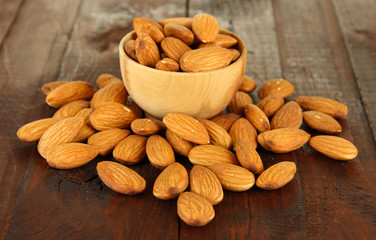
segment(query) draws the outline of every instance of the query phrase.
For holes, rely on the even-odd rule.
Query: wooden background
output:
[[[376,235],[376,93],[376,2],[372,0],[297,0],[281,1],[259,0],[185,0],[144,0],[140,1],[114,0],[0,0],[0,212],[0,239],[248,239],[373,239]],[[266,166],[285,160],[294,161],[299,169],[293,181],[280,190],[268,191],[255,188],[243,193],[225,192],[224,201],[215,206],[216,216],[212,222],[201,228],[191,228],[177,218],[176,200],[162,201],[152,197],[152,185],[159,171],[146,162],[132,167],[146,178],[148,184],[145,193],[131,197],[115,193],[102,185],[95,172],[96,162],[113,157],[99,158],[86,166],[70,171],[61,171],[50,168],[37,152],[35,144],[20,143],[16,137],[17,128],[31,121],[51,116],[55,110],[46,105],[40,87],[46,82],[58,80],[84,80],[93,83],[100,73],[111,73],[120,77],[117,48],[119,40],[132,28],[132,18],[143,16],[158,20],[169,17],[192,16],[201,12],[207,12],[216,16],[221,26],[235,32],[245,40],[249,51],[246,73],[255,79],[259,88],[266,79],[283,77],[294,84],[296,91],[290,100],[299,95],[317,95],[335,99],[349,105],[349,115],[340,121],[344,131],[339,135],[353,142],[359,148],[359,156],[351,162],[345,162],[330,160],[307,146],[288,154],[273,154],[259,150]],[[180,158],[185,165],[189,166],[186,159]],[[253,100],[258,101],[256,94],[252,93]],[[303,128],[313,134],[318,133]]]

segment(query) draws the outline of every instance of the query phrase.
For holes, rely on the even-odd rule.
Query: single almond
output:
[[[232,141],[231,137],[228,132],[216,123],[212,121],[204,119],[201,119],[200,122],[204,125],[208,132],[210,137],[210,141],[212,144],[220,146],[228,149],[232,147]]]
[[[250,95],[244,92],[238,90],[230,102],[227,107],[228,111],[236,114],[243,115],[244,115],[244,113],[246,105],[254,103]]]
[[[98,76],[96,80],[96,84],[99,88],[103,88],[110,83],[117,82],[122,82],[122,80],[111,74],[109,74],[105,73]]]
[[[286,98],[290,96],[294,93],[294,88],[292,84],[288,81],[283,79],[271,79],[273,80],[269,80],[262,85],[259,91],[258,95],[260,99],[263,99],[268,96],[275,95],[279,96],[283,98]]]
[[[137,194],[145,190],[146,186],[146,182],[144,178],[140,176],[137,172],[121,164],[115,162],[109,161],[102,161],[97,164],[97,171],[98,175],[105,185],[114,191],[120,193],[128,195],[132,195]]]
[[[153,188],[153,194],[156,198],[164,200],[175,198],[187,188],[189,183],[188,174],[185,168],[179,163],[176,162],[171,164],[162,171],[156,179]]]
[[[256,84],[254,80],[250,77],[246,75],[244,75],[242,79],[242,80],[239,90],[244,92],[249,93],[256,89]]]
[[[266,115],[268,117],[270,117],[274,115],[284,104],[284,99],[281,97],[276,95],[273,95],[266,97],[260,101],[257,105]]]
[[[175,152],[183,156],[188,156],[190,150],[194,147],[193,143],[190,142],[182,138],[177,135],[172,131],[170,129],[166,129],[166,130],[165,134],[166,138],[172,147]]]
[[[292,128],[280,128],[264,132],[258,135],[257,139],[259,144],[268,151],[276,153],[285,153],[293,151],[301,147],[306,143],[307,143],[310,138],[310,134],[309,134],[304,131],[300,129]]]
[[[149,24],[142,30],[146,33],[153,39],[156,44],[160,43],[165,37],[164,33],[157,27],[153,25]]]
[[[235,154],[229,150],[223,147],[214,145],[199,145],[192,148],[189,153],[188,156],[189,159],[192,164],[207,166],[215,164],[224,163],[235,164],[239,164],[238,162]]]
[[[86,164],[95,158],[98,154],[98,150],[94,147],[90,145],[82,143],[62,143],[64,144],[55,145],[48,149],[46,161],[51,167],[59,169],[70,169],[79,167]]]
[[[141,32],[138,36],[135,43],[135,49],[137,58],[139,63],[146,66],[151,67],[155,67],[156,63],[160,60],[159,50],[158,47],[152,38],[147,34],[143,32]]]
[[[90,103],[90,108],[94,108],[104,103],[109,102],[114,102],[122,104],[125,104],[127,99],[127,92],[123,83],[123,82],[116,81],[116,82],[111,83],[100,89],[95,93]]]
[[[343,138],[335,136],[320,135],[316,136],[315,136],[310,139],[309,145],[316,150],[324,155],[336,160],[351,160],[355,158],[358,154],[358,150],[354,144],[347,140]]]
[[[243,118],[239,118],[239,119],[235,121],[230,130],[229,133],[232,139],[233,143],[236,143],[239,139],[243,139],[245,141],[252,147],[256,149],[257,147],[257,139],[256,141],[257,136],[257,132],[255,128],[253,126],[247,119]]]
[[[166,71],[178,72],[180,68],[179,63],[174,60],[170,58],[163,58],[163,59],[158,61],[156,64],[156,69]]]
[[[110,153],[114,149],[117,144],[130,135],[130,131],[123,129],[113,128],[111,129],[106,130],[96,133],[88,138],[88,144],[94,146],[98,149],[100,156],[104,156]]]
[[[54,82],[49,82],[45,84],[41,87],[41,91],[47,96],[52,90],[66,83],[69,83],[69,81],[52,81]]]
[[[182,25],[176,24],[165,24],[164,27],[165,36],[168,37],[173,37],[179,39],[185,43],[185,44],[190,45],[194,42],[194,35],[192,31],[188,28]]]
[[[132,110],[136,117],[137,118],[142,118],[144,116],[144,112],[133,100],[129,95],[127,99],[126,106],[128,107]]]
[[[172,131],[180,137],[188,141],[199,144],[206,144],[210,143],[210,138],[208,133],[204,125],[194,118],[185,114],[179,113],[169,113],[163,118],[163,122],[166,126],[166,127]]]
[[[229,131],[234,122],[240,118],[241,116],[237,114],[233,113],[228,113],[224,114],[220,114],[212,118],[211,121],[212,121],[217,124],[223,128],[227,131]]]
[[[174,152],[171,146],[166,139],[156,134],[154,134],[148,138],[146,146],[146,153],[149,160],[152,165],[157,168],[162,169],[175,162],[175,159]]]
[[[92,113],[90,115],[90,121],[93,127],[98,130],[104,130],[114,128],[125,128],[129,127],[131,123],[136,117],[132,110],[122,104],[113,102],[111,103],[104,103],[97,107],[93,109]]]
[[[138,119],[134,120],[131,124],[131,128],[133,132],[139,135],[147,136],[150,135],[157,133],[162,128],[156,122],[152,120],[147,118],[142,118],[144,119]]]
[[[233,55],[231,51],[224,48],[214,47],[212,48],[203,48],[187,51],[180,59],[180,66],[183,71],[188,72],[199,72],[215,70],[226,66],[230,64],[233,58]]]
[[[174,37],[166,37],[161,43],[161,47],[164,53],[170,58],[178,62],[179,62],[180,59],[186,52],[191,50],[191,48],[185,43],[179,39]]]
[[[89,83],[82,81],[73,81],[59,86],[54,89],[48,94],[46,98],[46,102],[49,106],[56,107],[60,107],[70,102],[72,102],[78,100],[90,100],[94,94],[94,89]]]
[[[138,62],[138,61],[135,48],[135,42],[137,41],[133,40],[131,40],[127,41],[124,45],[124,50],[128,56],[132,58],[134,60]]]
[[[199,226],[203,226],[209,223],[215,216],[215,212],[213,207],[207,199],[200,195],[196,193],[192,192],[183,192],[179,197],[177,203],[177,212],[179,217],[188,225],[197,227]]]
[[[247,104],[245,110],[245,115],[246,117],[252,124],[257,130],[259,132],[264,132],[270,130],[270,125],[268,117],[265,114],[262,110],[255,105],[253,104]]]
[[[310,110],[319,111],[330,115],[335,118],[344,117],[348,114],[348,110],[347,106],[341,103],[331,99],[322,97],[312,96],[300,96],[295,99],[295,100],[302,108],[306,110]]]
[[[257,151],[250,145],[245,141],[241,139],[239,139],[235,145],[235,147],[236,155],[241,166],[249,170],[255,174],[256,175],[258,175],[262,173],[264,169],[262,160]]]
[[[59,119],[51,118],[44,118],[46,119],[42,119],[31,122],[21,127],[17,132],[17,136],[21,141],[26,142],[34,142],[38,141],[46,130],[57,122],[59,121]]]
[[[178,17],[176,18],[167,18],[160,21],[159,22],[160,25],[165,26],[167,24],[176,24],[184,26],[188,28],[188,29],[192,29],[192,22],[193,18],[185,17]]]
[[[284,105],[276,112],[271,121],[271,129],[284,128],[300,128],[301,125],[303,120],[303,113],[300,107],[296,102],[292,101],[290,102],[289,102]]]
[[[158,124],[160,128],[166,130],[166,126],[165,125],[162,121],[162,120],[156,118],[149,114],[150,113],[145,112],[145,117],[153,121]]]
[[[233,59],[232,60],[233,62],[237,60],[237,58],[238,60],[241,54],[239,50],[232,48],[227,49],[231,51],[233,55]]]
[[[93,109],[89,108],[84,108],[80,110],[75,116],[76,117],[82,117],[84,119],[84,123],[90,125],[91,125],[90,120],[90,115]]]
[[[336,119],[329,115],[325,113],[317,111],[306,111],[304,112],[303,113],[303,117],[304,121],[309,127],[321,132],[332,134],[337,133],[342,131],[342,127],[341,126]]]
[[[133,26],[138,37],[142,34],[140,33],[144,33],[148,34],[152,38],[155,43],[159,43],[161,40],[161,36],[164,36],[163,31],[163,27],[158,23],[151,19],[143,17],[139,18],[134,18],[133,21]]]
[[[270,190],[274,190],[282,187],[291,181],[294,177],[296,170],[296,165],[294,162],[284,161],[276,164],[272,166],[267,169],[257,178],[256,185],[261,188],[263,189]]]
[[[113,155],[115,159],[124,164],[133,165],[140,162],[141,161],[145,158],[146,154],[146,146],[147,138],[142,136],[136,135],[130,135],[118,143],[115,147],[113,151]]]
[[[246,169],[242,167],[236,165],[225,163],[218,164],[207,166],[216,175],[220,182],[223,188],[230,191],[234,191],[238,192],[241,191],[245,191],[249,189],[254,185],[255,181],[255,177],[253,173]]]
[[[231,36],[225,34],[221,34],[219,33],[216,37],[213,42],[220,46],[221,47],[225,48],[229,48],[233,46],[238,43],[237,39]]]
[[[57,111],[55,113],[53,116],[53,118],[61,119],[64,118],[72,117],[74,116],[83,109],[86,108],[88,108],[89,104],[89,102],[85,100],[77,100],[66,104]]]
[[[199,41],[204,43],[213,42],[217,36],[219,32],[219,25],[216,19],[212,15],[208,14],[198,14],[194,16],[192,23],[192,30]]]

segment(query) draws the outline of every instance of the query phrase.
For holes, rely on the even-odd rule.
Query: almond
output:
[[[85,123],[84,125],[74,138],[72,141],[73,142],[80,142],[85,141],[91,136],[97,132],[91,125],[90,123]]]
[[[197,48],[199,49],[202,48],[208,48],[217,47],[221,47],[220,45],[214,42],[209,42],[211,43],[203,43],[199,44]]]
[[[103,88],[104,87],[110,83],[117,82],[122,82],[122,80],[111,74],[109,74],[105,73],[107,74],[102,74],[97,77],[96,82],[96,83],[99,88]]]
[[[163,31],[163,27],[158,23],[153,20],[148,18],[143,17],[141,18],[134,18],[133,21],[133,26],[138,37],[142,34],[140,33],[145,33],[149,35],[155,42],[155,43],[159,43],[161,39],[161,36],[164,36]]]
[[[138,62],[138,61],[135,49],[135,42],[137,41],[133,40],[130,40],[124,44],[124,50],[129,57]]]
[[[144,112],[133,100],[129,95],[127,99],[126,106],[128,107],[132,110],[136,117],[137,118],[142,118],[144,114]]]
[[[172,131],[180,137],[188,141],[193,142],[199,144],[206,144],[210,143],[210,138],[208,133],[204,125],[197,120],[192,117],[185,114],[179,113],[169,113],[163,118],[163,122],[166,126],[166,127]]]
[[[193,18],[185,17],[179,17],[175,18],[170,18],[164,19],[160,21],[159,22],[160,25],[165,26],[167,24],[176,24],[184,26],[188,28],[188,29],[192,29],[192,22]]]
[[[51,167],[61,169],[70,169],[79,167],[89,162],[95,158],[98,154],[98,150],[94,147],[90,145],[81,143],[62,143],[64,144],[55,145],[48,149],[47,154],[47,159],[46,157],[47,162]]]
[[[241,115],[244,115],[245,108],[247,104],[252,104],[253,102],[253,101],[250,95],[244,92],[238,90],[230,102],[227,107],[228,111],[234,113]]]
[[[233,55],[233,59],[232,60],[233,62],[237,60],[237,58],[238,60],[241,54],[239,50],[232,48],[227,49],[231,51]],[[242,88],[242,87],[241,87],[240,91],[241,89],[243,92]],[[243,87],[244,88],[244,85]]]
[[[166,71],[178,72],[180,68],[179,65],[179,63],[174,60],[170,58],[163,58],[163,59],[157,62],[156,65],[156,69]]]
[[[257,132],[255,128],[253,126],[247,119],[243,118],[238,118],[232,126],[229,132],[232,139],[233,143],[235,143],[240,139],[242,139],[246,141],[252,147],[256,149],[257,147],[257,139],[256,141],[257,136]]]
[[[198,165],[194,165],[189,174],[190,178],[190,191],[198,194],[202,196],[206,199],[213,205],[217,204],[223,200],[223,190],[221,184],[216,176],[212,171],[205,167]]]
[[[229,150],[220,146],[212,145],[200,145],[192,148],[189,153],[188,156],[189,159],[192,164],[207,166],[220,163],[239,164],[237,160],[236,155]]]
[[[127,93],[124,85],[123,82],[115,81],[115,82],[107,84],[106,86],[98,90],[94,95],[90,103],[90,108],[94,108],[104,103],[109,102],[114,102],[122,104],[126,104],[125,103],[127,99]]]
[[[165,37],[164,33],[160,29],[153,25],[149,24],[142,30],[146,33],[153,39],[156,44],[160,43]]]
[[[180,137],[173,132],[169,129],[167,129],[165,133],[166,138],[171,145],[175,152],[183,156],[188,156],[189,151],[193,148],[194,145],[186,140]]]
[[[233,113],[225,113],[227,114],[222,114],[218,115],[210,120],[217,124],[223,128],[227,131],[229,131],[234,122],[240,118],[241,116],[237,114]]]
[[[212,48],[204,48],[187,51],[180,59],[180,66],[183,71],[188,72],[199,72],[215,70],[226,66],[230,64],[233,58],[233,54],[230,50],[223,48],[214,47]]]
[[[232,146],[232,141],[231,137],[227,131],[220,126],[214,122],[209,120],[203,119],[199,121],[204,125],[208,132],[210,137],[210,142],[215,145],[230,149]]]
[[[276,164],[272,166],[267,169],[257,178],[256,185],[261,188],[263,189],[270,190],[274,190],[282,187],[291,181],[294,177],[296,170],[296,166],[294,162],[284,161]]]
[[[258,135],[257,139],[259,144],[264,148],[269,151],[276,153],[285,153],[293,151],[303,146],[310,138],[311,135],[300,129],[292,128],[280,128],[264,132]]]
[[[147,34],[143,32],[141,32],[138,36],[135,43],[135,49],[137,58],[139,63],[146,66],[151,67],[155,67],[156,63],[160,60],[159,50],[158,47],[152,38]]]
[[[53,116],[53,118],[57,118],[58,119],[72,117],[74,116],[83,109],[86,108],[88,108],[89,104],[89,102],[85,100],[78,100],[66,104],[57,111],[55,113]]]
[[[79,117],[72,117],[64,119],[57,122],[48,128],[43,134],[40,139],[37,147],[39,153],[43,158],[47,158],[47,151],[52,147],[59,144],[71,142],[83,126],[84,122],[83,118]]]
[[[245,110],[245,115],[246,117],[252,124],[257,130],[259,132],[264,132],[268,130],[270,130],[270,125],[268,117],[265,114],[262,110],[255,105],[253,104],[247,104]]]
[[[290,96],[294,93],[294,88],[292,84],[286,80],[282,79],[271,79],[273,80],[269,80],[263,84],[259,91],[258,95],[260,99],[263,99],[268,96],[275,95],[279,96],[283,98],[286,98]]]
[[[89,124],[87,125],[91,125],[90,120],[90,115],[93,109],[89,108],[84,108],[80,110],[75,116],[76,117],[82,117],[84,119],[84,123]]]
[[[219,25],[216,19],[212,16],[208,14],[198,14],[193,18],[192,25],[192,30],[199,41],[204,43],[213,42],[217,36],[219,31]]]
[[[305,111],[307,112],[303,112],[303,118],[305,123],[310,127],[318,131],[326,133],[331,134],[337,133],[342,131],[342,127],[341,126],[336,119],[329,115],[322,112],[316,111]]]
[[[94,89],[89,83],[82,81],[74,81],[59,86],[54,89],[48,94],[46,98],[46,102],[49,106],[56,107],[60,107],[70,102],[72,102],[78,100],[90,100],[92,97],[94,93]]]
[[[115,162],[107,161],[102,161],[97,164],[97,171],[98,175],[105,185],[114,191],[117,192],[128,195],[132,195],[137,194],[145,190],[146,186],[146,182],[144,178],[140,176],[137,172],[121,164]]]
[[[239,90],[244,92],[249,93],[256,89],[256,84],[254,80],[250,77],[246,75],[244,75],[242,79],[242,80]],[[240,55],[240,52],[239,53]]]
[[[358,154],[358,149],[349,141],[343,138],[335,136],[319,135],[318,136],[312,137],[309,143],[310,146],[316,150],[324,155],[336,160],[351,160],[355,158]]]
[[[143,119],[138,119],[134,120],[131,124],[131,128],[133,132],[139,135],[147,136],[150,135],[157,133],[161,128],[160,127],[156,122],[151,120],[152,119],[145,118]]]
[[[113,151],[113,155],[115,159],[124,164],[133,165],[139,162],[145,158],[146,154],[146,144],[147,138],[142,136],[136,135],[130,135],[118,143],[115,147]]]
[[[312,96],[300,96],[295,99],[295,100],[302,108],[306,110],[310,110],[319,111],[327,114],[330,115],[335,118],[344,117],[348,114],[348,111],[347,106],[341,103],[331,99],[322,97]]]
[[[170,58],[178,62],[179,62],[180,59],[186,52],[191,50],[191,48],[185,43],[179,39],[174,37],[166,37],[161,43],[161,47],[164,53]]]
[[[122,104],[113,102],[114,103],[104,103],[98,107],[94,108],[90,116],[90,121],[93,127],[98,130],[104,130],[112,128],[125,128],[129,127],[131,123],[136,117],[132,110]]]
[[[185,168],[179,163],[176,162],[171,164],[162,171],[156,179],[153,188],[153,195],[157,198],[164,200],[172,199],[176,197],[187,188],[189,183],[188,174]]]
[[[177,212],[179,217],[188,225],[197,227],[199,226],[203,226],[209,223],[215,216],[215,212],[213,207],[210,202],[200,195],[196,193],[190,192],[183,192],[179,197],[177,203]]]
[[[59,121],[59,119],[51,118],[44,118],[46,119],[42,119],[31,122],[21,127],[17,132],[17,136],[21,141],[26,142],[33,142],[38,141],[46,130],[57,122]]]
[[[266,97],[260,101],[257,105],[266,115],[268,117],[270,117],[274,115],[284,104],[284,99],[281,97],[276,95],[273,95]]]
[[[300,107],[297,103],[292,101],[287,103],[278,110],[273,117],[271,121],[271,127],[272,129],[283,128],[300,128],[301,125],[303,120],[303,115],[302,111]]]
[[[145,117],[153,121],[158,124],[160,128],[165,130],[166,128],[165,124],[162,122],[162,120],[156,118],[149,114],[150,113],[145,112]]]
[[[174,152],[171,146],[167,141],[167,140],[160,136],[156,134],[154,134],[148,138],[146,146],[146,153],[149,160],[152,165],[157,168],[162,169],[175,162],[175,159]]]
[[[256,175],[258,175],[262,173],[264,169],[262,161],[257,151],[250,145],[245,141],[241,139],[239,139],[235,145],[236,156],[237,156],[239,163],[240,161],[241,166],[249,170],[255,174]]]
[[[41,91],[47,96],[52,90],[66,83],[69,83],[69,81],[52,81],[54,82],[49,82],[45,84],[41,87]]]
[[[98,150],[100,155],[104,156],[108,154],[114,149],[117,144],[130,135],[130,131],[124,129],[112,128],[114,129],[110,129],[99,132],[89,137],[87,141],[89,145],[95,146]]]
[[[164,27],[165,36],[168,37],[173,37],[178,39],[184,42],[185,44],[190,45],[194,42],[194,35],[192,31],[188,28],[182,25],[174,24],[165,24]]]
[[[231,164],[223,163],[221,164],[217,164],[208,166],[209,169],[214,172],[221,184],[224,189],[231,191],[245,191],[249,189],[254,185],[255,181],[255,177],[253,173],[246,169],[242,167]]]
[[[229,48],[233,46],[238,43],[237,39],[231,36],[225,34],[221,34],[219,33],[216,37],[213,42],[217,44],[219,46],[225,48]]]

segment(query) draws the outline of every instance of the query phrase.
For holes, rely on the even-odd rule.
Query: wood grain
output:
[[[13,23],[17,17],[18,12],[24,1],[25,0],[16,0],[12,1],[6,0],[0,0],[0,7],[1,5],[0,12],[0,47],[6,35],[9,31]]]

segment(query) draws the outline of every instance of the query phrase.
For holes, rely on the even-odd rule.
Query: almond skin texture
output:
[[[204,125],[208,132],[210,137],[210,142],[215,145],[223,147],[228,149],[232,147],[232,141],[231,137],[227,131],[217,124],[212,121],[204,119],[201,119],[200,122]]]
[[[286,80],[282,79],[271,79],[273,80],[269,80],[263,84],[259,91],[258,95],[260,99],[263,99],[268,96],[275,95],[279,96],[283,98],[286,98],[290,96],[294,93],[294,88],[292,84]]]
[[[37,148],[39,153],[43,158],[47,158],[47,151],[52,147],[59,144],[71,142],[75,137],[84,125],[84,120],[80,117],[71,117],[59,121],[54,124],[47,129],[43,134],[40,139]]]
[[[347,106],[341,103],[331,99],[322,97],[312,96],[300,96],[295,99],[295,100],[302,108],[306,110],[310,110],[319,111],[327,114],[330,115],[335,118],[345,117],[348,113],[348,111]]]
[[[169,129],[167,129],[165,133],[166,138],[172,147],[175,152],[183,156],[188,156],[189,152],[194,146],[194,144],[178,136],[173,132]]]
[[[164,53],[170,58],[178,62],[179,62],[180,59],[186,52],[191,50],[191,48],[185,43],[179,39],[178,38],[170,37],[166,37],[161,43],[161,47]]]
[[[243,139],[244,140],[252,147],[256,149],[257,147],[257,139],[256,141],[257,136],[257,132],[255,128],[253,126],[248,120],[244,118],[240,118],[233,124],[229,132],[232,139],[233,143],[236,143],[239,139]]]
[[[335,136],[319,135],[318,136],[312,137],[310,140],[309,145],[316,150],[322,154],[336,160],[344,160],[346,161],[354,159],[358,154],[358,149],[349,141],[343,138]]]
[[[124,44],[124,49],[127,55],[133,59],[134,60],[138,62],[137,55],[136,57],[135,44],[135,40],[130,40]]]
[[[219,25],[216,19],[212,16],[208,14],[199,14],[195,16],[194,17],[192,23],[192,30],[199,41],[205,43],[213,42],[217,36],[219,31]]]
[[[244,113],[246,105],[254,103],[250,95],[244,92],[240,91],[238,91],[234,96],[230,102],[227,107],[228,111],[236,114],[243,115],[244,115]]]
[[[74,81],[61,85],[54,89],[48,94],[46,98],[46,102],[49,106],[57,108],[62,106],[70,102],[72,102],[78,100],[90,100],[94,94],[94,89],[89,83],[82,81]]]
[[[292,101],[293,102],[289,102],[284,105],[276,112],[271,121],[271,129],[284,128],[300,128],[301,125],[303,120],[303,115],[302,111],[300,107],[296,102]]]
[[[270,117],[274,115],[284,104],[284,99],[281,97],[276,95],[273,95],[266,97],[260,101],[257,105],[266,115],[268,117]]]
[[[179,217],[188,225],[196,227],[203,226],[209,223],[215,216],[215,212],[213,206],[202,196],[196,193],[190,192],[183,192],[179,197],[177,203],[177,212]]]
[[[179,39],[185,43],[185,44],[190,45],[194,42],[194,35],[192,31],[188,28],[182,25],[174,24],[166,24],[164,27],[165,36],[168,37],[174,37]]]
[[[252,147],[245,141],[241,139],[239,139],[236,144],[235,147],[236,154],[239,162],[240,162],[241,166],[249,170],[255,174],[256,175],[258,175],[262,173],[264,169],[262,161],[257,151]]]
[[[244,75],[240,86],[239,90],[244,92],[249,93],[256,89],[257,86],[256,85],[255,81],[250,77],[246,75]]]
[[[144,32],[148,34],[154,41],[157,44],[161,42],[165,37],[164,33],[157,27],[153,25],[149,24],[144,28]]]
[[[94,108],[90,116],[90,121],[93,127],[98,130],[104,130],[114,128],[125,128],[129,127],[131,123],[136,117],[132,110],[122,104],[118,103],[104,103],[97,107]]]
[[[267,169],[257,178],[256,185],[261,188],[263,189],[270,190],[274,190],[282,187],[291,181],[294,177],[296,170],[296,166],[294,162],[284,161],[276,164],[272,166]]]
[[[311,135],[300,129],[292,128],[280,128],[272,130],[259,134],[257,138],[258,142],[262,147],[271,152],[278,153],[285,153],[293,151],[303,146],[310,138]]]
[[[146,153],[149,160],[152,165],[157,168],[162,169],[175,162],[175,158],[173,150],[171,146],[167,141],[167,140],[162,137],[158,135],[154,134],[148,138],[146,146]]]
[[[17,136],[21,141],[30,143],[33,142],[38,141],[46,130],[57,122],[59,121],[59,119],[51,118],[44,118],[46,119],[42,119],[31,122],[21,127],[17,132]]]
[[[236,38],[230,36],[225,34],[218,34],[216,38],[214,39],[213,43],[217,44],[219,46],[225,48],[229,48],[233,46],[238,42]]]
[[[179,65],[179,63],[174,60],[170,58],[163,58],[163,59],[157,62],[156,65],[156,69],[166,71],[178,72],[180,68]]]
[[[194,165],[189,174],[190,178],[190,191],[199,194],[205,198],[213,205],[217,204],[223,200],[223,190],[221,184],[216,176],[212,171],[205,167],[198,165]]]
[[[49,82],[45,84],[41,87],[41,91],[47,96],[52,90],[66,83],[69,83],[69,81],[52,81],[54,82]]]
[[[47,159],[46,157],[47,162],[51,167],[59,169],[70,169],[79,167],[86,164],[92,160],[98,155],[98,151],[96,147],[87,144],[79,143],[65,143],[57,145],[50,148],[47,153]]]
[[[234,62],[235,61],[239,58],[241,54],[239,50],[233,48],[229,48],[231,49],[227,49],[229,50],[233,53],[233,57],[232,61]],[[241,85],[240,90],[243,91],[242,88],[243,90],[245,86],[242,87]]]
[[[161,36],[164,36],[163,31],[163,27],[158,23],[153,20],[148,18],[143,17],[141,18],[134,18],[133,21],[133,26],[137,35],[138,36],[139,36],[143,33],[149,34],[151,38],[157,43],[159,43],[161,39],[160,40]]]
[[[146,155],[146,144],[147,138],[142,136],[136,135],[130,135],[124,139],[116,145],[113,151],[113,155],[115,159],[124,164],[131,165],[138,163],[144,159]]]
[[[74,116],[83,109],[86,108],[88,108],[89,104],[89,102],[85,100],[78,100],[69,103],[60,108],[53,116],[53,118],[61,119],[64,118],[72,117]]]
[[[99,132],[93,135],[88,138],[88,144],[94,146],[98,149],[100,156],[104,156],[110,153],[114,149],[117,144],[130,135],[130,131],[124,129],[112,128],[114,129],[110,129]]]
[[[209,166],[208,167],[217,177],[221,183],[222,187],[227,190],[239,192],[240,191],[245,191],[249,189],[254,185],[255,181],[255,177],[253,173],[246,169],[242,167],[231,164],[223,163],[221,164],[217,164]]]
[[[123,82],[121,82],[115,81],[117,82],[110,83],[108,84],[104,87],[98,90],[94,95],[90,103],[90,107],[93,108],[97,107],[106,102],[114,102],[122,104],[125,104],[127,99],[127,93],[124,85]]]
[[[199,44],[198,48],[197,46],[198,49],[203,48],[219,47],[221,47],[220,45],[214,42],[210,42],[212,43],[203,43]]]
[[[224,114],[221,114],[214,117],[210,120],[217,124],[223,128],[227,131],[229,131],[234,122],[240,118],[241,116],[237,114],[233,113],[228,113]]]
[[[110,83],[117,82],[122,82],[122,80],[111,74],[109,74],[105,73],[98,76],[96,80],[96,83],[99,88],[103,88],[104,87]],[[133,39],[132,41],[134,41]]]
[[[90,115],[93,109],[89,108],[83,108],[85,109],[81,109],[75,116],[76,117],[82,117],[84,120],[85,124],[91,125],[90,120]]]
[[[165,26],[167,24],[176,24],[184,26],[188,28],[188,29],[192,29],[192,24],[193,18],[183,17],[178,17],[176,18],[167,18],[160,21],[159,22],[160,25]]]
[[[222,48],[212,47],[214,48],[202,48],[189,51],[185,52],[185,53],[180,59],[180,66],[183,71],[188,72],[201,72],[215,70],[226,66],[230,64],[233,58],[232,52],[228,49]]]
[[[165,200],[171,199],[176,197],[187,188],[189,183],[188,174],[185,168],[179,163],[175,162],[164,169],[156,179],[153,188],[153,194],[156,198],[160,199]]]
[[[259,132],[264,132],[270,130],[270,125],[268,117],[265,114],[262,110],[255,105],[253,104],[247,104],[245,110],[245,115],[246,117],[252,124],[257,130]]]
[[[72,141],[73,142],[81,142],[85,141],[91,136],[97,132],[91,125],[90,123],[85,123],[84,125],[74,138]]]
[[[146,136],[151,135],[157,133],[161,129],[159,125],[154,121],[150,119],[146,118],[142,118],[144,119],[138,119],[134,120],[131,124],[131,128],[133,132],[139,135]]]
[[[235,164],[239,164],[236,158],[236,155],[229,150],[225,148],[219,146],[211,145],[199,145],[192,148],[188,155],[189,160],[193,164],[207,166],[215,164],[224,163]]]
[[[146,188],[146,182],[144,178],[140,176],[137,172],[121,164],[115,162],[109,161],[102,161],[97,164],[97,171],[98,175],[105,185],[114,191],[120,193],[128,195],[132,195],[140,193]]]
[[[329,115],[322,112],[316,111],[305,111],[307,112],[303,112],[303,118],[305,123],[310,127],[318,131],[326,133],[331,134],[337,133],[342,131],[342,127],[341,126],[336,119]]]
[[[143,32],[141,32],[138,36],[135,43],[135,49],[137,58],[139,63],[146,66],[151,67],[155,67],[156,63],[160,60],[159,50],[158,47],[152,38],[147,34]]]
[[[204,125],[197,120],[192,117],[185,114],[177,113],[169,113],[163,118],[163,122],[166,126],[166,127],[172,131],[177,135],[182,138],[188,141],[199,144],[206,144],[210,143],[210,138],[208,133]]]

